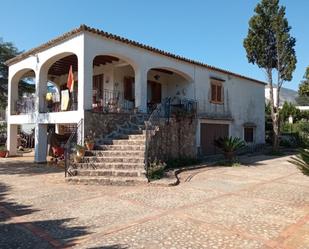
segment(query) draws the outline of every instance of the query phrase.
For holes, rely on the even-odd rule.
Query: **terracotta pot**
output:
[[[8,152],[7,150],[1,150],[0,152],[0,156],[1,158],[5,158],[7,156]]]
[[[77,156],[82,158],[83,156],[84,158],[85,153],[85,149],[78,149],[76,152]]]
[[[74,155],[74,162],[76,163],[80,163],[82,161],[82,157],[78,156],[79,155]]]
[[[87,150],[93,150],[95,144],[92,142],[93,143],[86,142],[85,144],[87,148]]]

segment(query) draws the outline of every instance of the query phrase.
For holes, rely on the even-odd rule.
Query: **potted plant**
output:
[[[77,144],[75,148],[76,150],[76,155],[81,158],[84,157],[85,153],[85,147],[81,145],[79,145]]]
[[[85,145],[88,151],[89,150],[93,150],[95,143],[95,138],[94,140],[95,134],[91,129],[88,134],[85,138]]]
[[[8,152],[5,146],[0,146],[0,157],[3,158],[7,157],[8,153]]]
[[[220,137],[214,141],[214,145],[220,149],[223,153],[225,158],[228,162],[232,162],[235,160],[236,154],[237,151],[245,147],[245,142],[241,139],[238,137]]]
[[[77,154],[76,153],[73,157],[75,163],[80,163],[82,161],[82,157]]]

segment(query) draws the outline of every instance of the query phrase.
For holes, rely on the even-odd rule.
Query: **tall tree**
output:
[[[306,71],[304,75],[303,79],[300,84],[299,87],[299,92],[298,90],[299,96],[305,96],[309,97],[309,65],[306,69]]]
[[[257,5],[255,9],[255,13],[251,18],[249,22],[249,28],[247,36],[244,40],[243,44],[247,54],[248,61],[256,65],[265,71],[270,89],[270,101],[271,115],[273,126],[273,150],[276,151],[279,149],[279,136],[280,132],[279,123],[279,111],[278,107],[280,102],[280,91],[284,82],[292,80],[292,74],[296,66],[296,56],[294,47],[295,47],[296,40],[290,34],[291,27],[289,26],[287,18],[285,16],[285,6],[279,6],[279,0],[262,0]],[[276,97],[276,104],[274,100],[274,87],[277,87]]]
[[[5,64],[5,60],[6,61],[14,57],[19,54],[18,49],[10,42],[4,42],[0,37],[0,108],[5,108],[7,104],[7,92],[8,72],[8,68]]]
[[[12,42],[5,42],[0,37],[0,109],[5,109],[7,105],[7,101],[8,79],[8,68],[5,64],[5,60],[6,61],[16,56],[21,53],[14,45]],[[33,84],[28,84],[28,82],[32,80],[30,79],[21,80],[19,84],[19,93],[20,97],[23,93],[23,92],[27,92],[31,93],[35,91],[35,88]]]

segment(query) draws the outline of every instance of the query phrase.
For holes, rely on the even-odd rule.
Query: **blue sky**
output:
[[[29,0],[25,1],[12,0],[1,2],[1,15],[2,23],[0,27],[0,36],[6,41],[11,41],[21,50],[27,50],[51,39],[78,26],[83,23],[87,25],[113,33],[171,52],[196,60],[265,81],[265,74],[256,66],[248,63],[242,43],[247,33],[249,19],[252,15],[258,0],[190,0],[185,1],[167,0],[146,1],[142,0],[120,0],[116,1],[108,0],[90,0],[86,1],[68,0]],[[287,16],[292,29],[292,34],[297,40],[296,52],[298,61],[292,82],[286,82],[285,87],[296,89],[303,76],[306,66],[309,66],[309,42],[308,19],[309,0],[281,0],[281,4],[287,6]]]

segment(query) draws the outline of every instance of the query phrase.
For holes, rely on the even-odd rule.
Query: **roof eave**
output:
[[[92,28],[83,24],[77,28],[70,31],[37,47],[23,53],[5,62],[6,65],[9,66],[28,57],[29,56],[45,50],[68,39],[72,38],[72,36],[85,31],[102,36],[105,38],[114,40],[119,41],[123,43],[137,47],[159,54],[178,60],[195,65],[199,66],[218,72],[251,81],[260,84],[267,85],[267,83],[242,75],[223,69],[219,68],[197,61],[193,60],[174,54],[143,44],[138,42],[109,33],[101,30]]]

